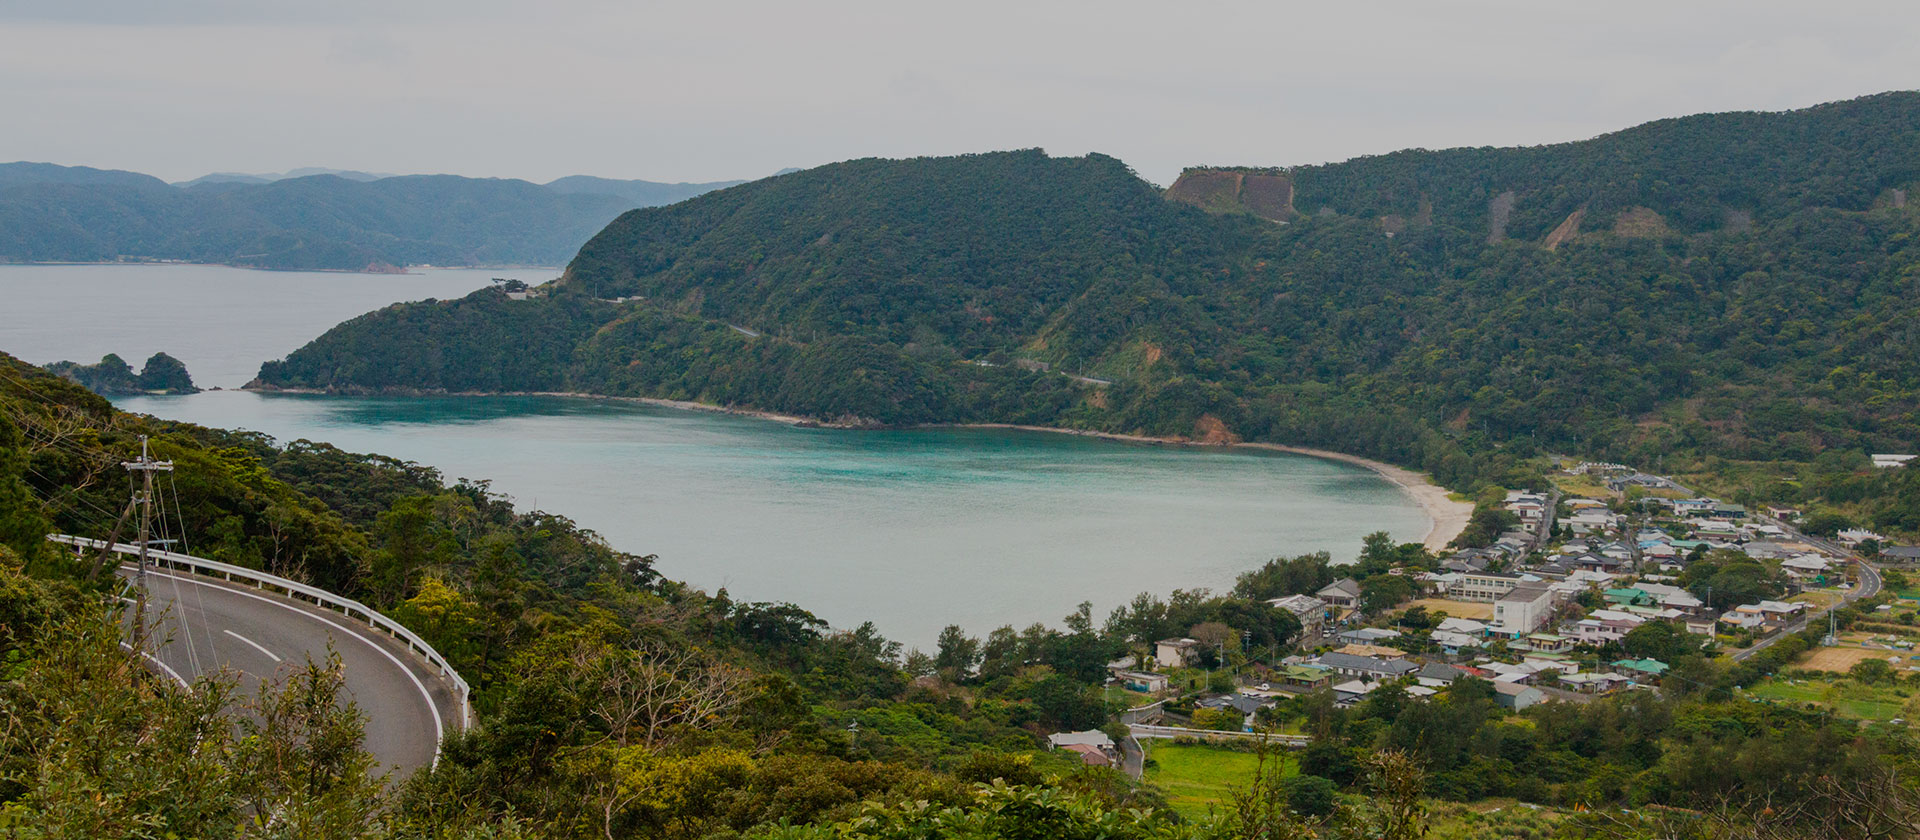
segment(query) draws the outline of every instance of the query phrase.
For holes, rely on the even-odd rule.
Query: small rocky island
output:
[[[61,361],[44,366],[51,372],[75,382],[103,396],[146,394],[191,394],[199,392],[183,362],[161,351],[149,357],[138,374],[117,354],[108,354],[94,365],[83,365],[70,361]]]

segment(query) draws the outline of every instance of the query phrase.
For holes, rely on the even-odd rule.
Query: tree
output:
[[[1628,656],[1634,658],[1651,658],[1671,664],[1681,657],[1699,652],[1699,639],[1669,621],[1651,620],[1629,630],[1621,640],[1621,647]]]
[[[977,640],[969,636],[958,625],[949,625],[942,629],[937,639],[937,651],[934,658],[934,666],[941,675],[952,682],[962,682],[969,678],[980,661],[979,644]]]
[[[1889,682],[1897,678],[1898,674],[1889,663],[1881,659],[1867,659],[1857,662],[1848,669],[1848,676],[1865,683],[1874,684]]]
[[[1364,579],[1360,581],[1362,593],[1362,610],[1371,614],[1378,614],[1389,610],[1414,597],[1417,588],[1407,576],[1381,573]]]
[[[1308,774],[1302,774],[1282,779],[1281,790],[1290,809],[1297,814],[1309,817],[1327,816],[1335,808],[1338,786],[1330,779]]]
[[[1236,710],[1229,707],[1220,709],[1208,708],[1196,709],[1192,716],[1192,723],[1195,728],[1222,731],[1240,731],[1243,727],[1244,716]]]
[[[750,672],[724,664],[706,662],[688,649],[649,645],[632,650],[599,648],[582,644],[574,650],[573,663],[576,673],[587,675],[592,693],[591,713],[615,744],[658,748],[674,742],[691,730],[709,730],[729,724],[735,711],[750,699],[748,688],[755,677]]]

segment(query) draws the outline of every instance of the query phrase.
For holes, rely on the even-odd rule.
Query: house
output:
[[[1539,689],[1522,683],[1494,681],[1495,700],[1503,707],[1516,712],[1545,701],[1549,698]]]
[[[1427,593],[1444,597],[1461,579],[1461,573],[1452,571],[1445,572],[1424,572],[1417,576],[1423,587]]]
[[[1197,656],[1201,644],[1197,639],[1187,638],[1161,640],[1156,642],[1155,659],[1163,667],[1188,667]]]
[[[1672,500],[1671,506],[1677,516],[1689,516],[1703,514],[1711,510],[1718,501],[1706,498]]]
[[[1714,629],[1720,618],[1718,614],[1707,613],[1707,614],[1690,616],[1683,621],[1683,625],[1687,632],[1694,634],[1710,636],[1714,634]]]
[[[1706,516],[1716,519],[1731,521],[1744,518],[1748,515],[1744,506],[1727,503],[1716,503],[1710,510],[1705,512]]]
[[[1647,578],[1643,577],[1637,588],[1647,593],[1661,606],[1685,613],[1695,613],[1705,608],[1703,602],[1682,588],[1661,583],[1647,582]]]
[[[1336,639],[1344,644],[1353,645],[1368,645],[1397,638],[1401,636],[1400,632],[1388,629],[1363,627],[1345,631],[1337,635]]]
[[[1547,500],[1545,496],[1519,491],[1509,492],[1504,505],[1506,510],[1515,514],[1522,522],[1530,525],[1540,521],[1546,516]]]
[[[1396,648],[1360,643],[1350,643],[1334,650],[1335,652],[1358,656],[1385,659],[1402,659],[1406,657],[1406,653]]]
[[[1447,687],[1460,678],[1470,676],[1469,672],[1456,666],[1442,663],[1428,663],[1413,674],[1420,685],[1431,687]]]
[[[1484,634],[1470,634],[1436,629],[1430,633],[1430,640],[1448,654],[1457,654],[1466,649],[1483,647],[1484,641]]]
[[[1056,733],[1048,735],[1049,748],[1074,753],[1088,766],[1114,766],[1119,758],[1117,747],[1111,737],[1098,730],[1087,730],[1082,732]]]
[[[1829,562],[1824,559],[1814,555],[1801,555],[1781,560],[1780,565],[1783,572],[1796,577],[1805,578],[1812,578],[1825,575],[1828,571]]]
[[[1546,583],[1527,583],[1517,587],[1495,602],[1492,632],[1515,637],[1526,635],[1539,629],[1552,611],[1552,593]]]
[[[1379,683],[1352,680],[1347,682],[1332,686],[1335,697],[1335,706],[1342,708],[1349,708],[1356,704],[1377,687]]]
[[[1560,635],[1548,633],[1531,633],[1515,641],[1515,648],[1542,653],[1556,653],[1570,649],[1575,645],[1574,640]]]
[[[1768,600],[1761,600],[1758,605],[1761,610],[1768,618],[1769,622],[1785,623],[1806,610],[1808,605],[1800,602],[1783,602]]]
[[[1617,518],[1604,510],[1592,510],[1574,514],[1565,520],[1565,524],[1572,533],[1577,535],[1602,534],[1613,528]]]
[[[1639,588],[1608,589],[1603,593],[1604,599],[1610,603],[1624,605],[1649,605],[1656,602],[1651,594]]]
[[[1619,573],[1625,569],[1628,563],[1617,558],[1595,553],[1586,553],[1573,558],[1568,562],[1577,569],[1611,575]]]
[[[1323,635],[1323,626],[1328,618],[1329,606],[1326,602],[1309,595],[1292,595],[1281,598],[1273,599],[1266,602],[1269,606],[1290,612],[1298,619],[1302,628],[1301,639],[1317,638]]]
[[[1631,660],[1624,659],[1610,663],[1617,671],[1638,676],[1657,679],[1670,668],[1667,664],[1658,660],[1650,659]]]
[[[1883,543],[1887,541],[1885,536],[1866,529],[1845,529],[1838,532],[1837,539],[1843,544],[1851,547],[1867,540],[1873,540],[1879,543]]]
[[[1473,635],[1485,635],[1489,627],[1485,623],[1471,619],[1448,617],[1437,625],[1436,630]]]
[[[1559,680],[1562,687],[1585,694],[1600,694],[1633,684],[1633,680],[1620,674],[1596,672],[1563,675]]]
[[[1902,468],[1917,457],[1911,454],[1871,454],[1872,465],[1876,468]]]
[[[1280,690],[1296,693],[1305,693],[1328,687],[1331,683],[1335,672],[1329,668],[1307,664],[1295,664],[1282,667],[1270,676],[1277,681]]]
[[[1330,651],[1316,658],[1313,663],[1333,669],[1338,675],[1361,679],[1376,680],[1397,678],[1417,670],[1418,666],[1404,659],[1386,659],[1358,656]]]
[[[1314,596],[1330,605],[1349,608],[1357,608],[1361,599],[1361,590],[1358,582],[1350,578],[1342,578],[1317,591]]]
[[[1895,546],[1882,548],[1879,556],[1883,561],[1894,562],[1920,562],[1920,546]]]
[[[1676,490],[1680,487],[1670,480],[1662,477],[1641,473],[1637,473],[1626,476],[1610,478],[1605,482],[1609,489],[1619,492],[1623,492],[1630,487],[1639,487],[1651,490]]]
[[[1579,642],[1586,644],[1601,644],[1622,639],[1630,630],[1642,623],[1620,619],[1598,619],[1590,617],[1576,622],[1571,629],[1574,636]]]
[[[1114,675],[1124,687],[1130,690],[1155,695],[1159,695],[1167,691],[1171,685],[1167,675],[1140,671],[1123,671]]]
[[[1624,543],[1616,541],[1603,546],[1597,551],[1601,555],[1624,561],[1631,561],[1634,556],[1635,548]]]

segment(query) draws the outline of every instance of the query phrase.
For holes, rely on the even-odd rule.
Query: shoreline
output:
[[[1197,440],[1177,437],[1159,437],[1056,427],[998,423],[928,423],[904,428],[958,428],[999,429],[1079,436],[1137,444],[1196,447],[1236,447],[1300,455],[1343,462],[1368,469],[1396,486],[1409,496],[1430,520],[1430,527],[1420,542],[1430,551],[1440,552],[1468,526],[1474,505],[1451,498],[1447,490],[1433,482],[1427,475],[1377,460],[1330,450],[1263,442]],[[804,428],[873,429],[878,427],[826,422],[796,415],[671,399],[569,392],[520,391],[504,392],[420,392],[408,394],[414,396],[523,396],[561,397],[626,402],[661,407],[756,418]],[[250,383],[235,390],[269,393],[339,396],[343,394],[316,389],[256,388]]]
[[[1063,434],[1142,444],[1195,447],[1242,448],[1287,453],[1343,462],[1368,469],[1401,489],[1425,512],[1432,524],[1421,542],[1428,550],[1437,552],[1444,548],[1467,527],[1473,510],[1473,504],[1452,499],[1446,489],[1436,484],[1426,475],[1380,461],[1337,451],[1265,442],[1227,441],[1218,442],[1174,437],[1159,437],[1063,428],[1015,424],[985,423],[981,424],[923,424],[918,428],[987,428]]]

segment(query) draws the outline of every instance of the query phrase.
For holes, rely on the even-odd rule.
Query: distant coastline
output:
[[[428,271],[444,270],[507,271],[548,270],[558,272],[564,270],[564,266],[524,264],[446,265],[421,265],[391,266],[379,269],[371,267],[358,269],[278,267],[227,263],[172,260],[22,261],[0,259],[0,267],[13,266],[47,267],[52,266],[127,266],[138,267],[173,266],[210,267],[281,273],[314,273],[419,276]]]
[[[1344,462],[1371,470],[1401,489],[1423,510],[1432,524],[1420,542],[1431,551],[1441,551],[1467,527],[1474,505],[1458,500],[1424,474],[1373,459],[1335,451],[1273,443],[1236,441],[1220,442],[1174,437],[1160,437],[1045,426],[995,423],[938,423],[917,425],[908,428],[965,428],[1014,430],[1089,437],[1136,444],[1223,448],[1232,447],[1287,453]],[[483,392],[406,391],[387,395],[446,396],[529,396],[560,397],[627,402],[685,410],[734,415],[773,421],[799,427],[857,429],[880,427],[832,423],[790,414],[660,398],[569,392],[531,391]],[[344,392],[262,386],[255,381],[239,389],[261,393],[272,393],[340,396]]]

